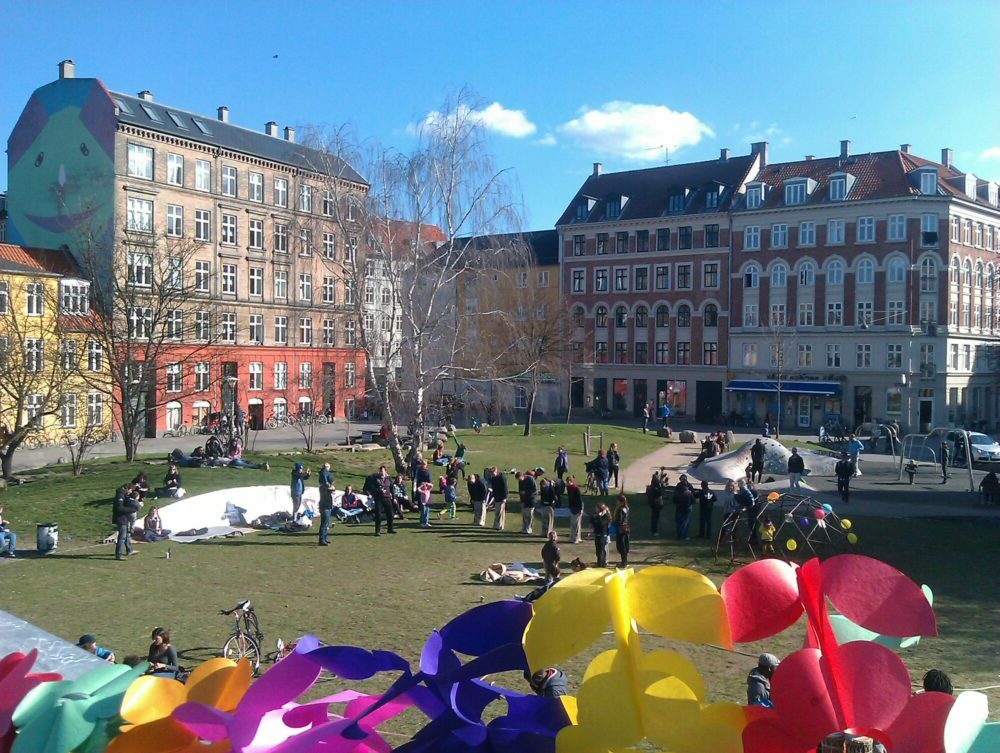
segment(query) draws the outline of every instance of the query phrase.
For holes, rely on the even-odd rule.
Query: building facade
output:
[[[209,412],[231,409],[235,401],[247,408],[252,423],[261,425],[269,416],[295,411],[321,411],[338,416],[352,413],[364,390],[364,356],[355,339],[354,289],[345,283],[343,260],[358,253],[358,238],[345,231],[343,196],[364,197],[368,185],[348,164],[295,142],[294,128],[285,128],[282,137],[272,121],[260,132],[230,124],[228,107],[221,107],[213,118],[156,102],[149,91],[134,96],[108,91],[99,80],[75,78],[72,61],[62,61],[59,79],[34,91],[8,141],[9,179],[9,237],[16,243],[79,252],[85,238],[111,249],[127,240],[129,277],[142,280],[160,241],[193,245],[190,268],[181,272],[196,283],[191,295],[213,306],[213,344],[197,362],[158,379],[157,411],[149,424],[149,433],[199,421]],[[105,274],[122,274],[124,270],[106,269]]]

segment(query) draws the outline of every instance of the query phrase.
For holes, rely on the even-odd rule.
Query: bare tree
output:
[[[92,414],[88,407],[82,424],[75,429],[66,431],[61,440],[61,445],[66,448],[69,454],[73,475],[78,477],[83,471],[83,462],[93,448],[95,446],[106,438],[106,427],[105,422]]]
[[[518,218],[508,170],[495,168],[475,102],[463,92],[414,127],[415,146],[407,152],[357,142],[346,129],[326,137],[314,136],[312,145],[328,156],[329,163],[317,172],[330,175],[325,188],[331,200],[330,209],[346,248],[329,262],[343,284],[356,344],[364,351],[367,385],[378,395],[389,434],[389,445],[398,469],[405,466],[396,426],[403,421],[411,426],[415,444],[426,433],[428,401],[434,388],[444,380],[473,373],[473,368],[461,362],[458,337],[464,316],[454,308],[454,287],[461,276],[491,251],[469,241],[474,237],[517,229]],[[337,165],[353,165],[370,180],[370,189],[364,194],[352,182],[337,176]]]
[[[99,324],[93,334],[96,349],[107,362],[106,376],[93,383],[94,389],[103,389],[114,410],[128,458],[134,460],[148,421],[155,417],[155,409],[183,396],[210,389],[212,376],[220,371],[213,367],[217,342],[235,342],[235,320],[221,319],[194,265],[203,244],[188,240],[127,231],[122,240],[111,247],[95,242],[81,244],[81,263],[92,283],[91,289]],[[195,363],[210,363],[210,367],[192,375]]]

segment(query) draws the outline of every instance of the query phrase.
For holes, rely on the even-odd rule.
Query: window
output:
[[[152,286],[152,277],[153,273],[152,264],[152,258],[150,254],[134,252],[130,252],[128,256],[129,267],[128,274],[128,279],[129,283],[136,286],[147,287]],[[32,313],[30,305],[30,291],[29,293],[29,308],[28,313]]]
[[[334,201],[332,192],[329,190],[323,190],[322,195],[322,205],[321,209],[324,216],[330,217],[334,215]]]
[[[887,277],[889,283],[901,283],[905,282],[906,274],[908,266],[904,259],[897,257],[890,260],[888,264]]]
[[[949,317],[948,321],[949,325],[954,326],[958,326],[958,306],[957,301],[952,300],[949,305]]]
[[[891,325],[900,325],[904,324],[904,319],[905,315],[904,308],[904,302],[901,300],[889,300],[887,306],[887,323]]]
[[[312,345],[312,318],[304,317],[299,319],[299,343],[303,345]]]
[[[686,328],[691,326],[691,308],[686,304],[682,304],[677,307],[676,320],[676,326],[679,328]]]
[[[277,299],[283,300],[287,299],[288,291],[287,277],[289,273],[284,269],[276,269],[274,272],[274,298]]]
[[[649,267],[638,267],[634,269],[634,291],[646,291],[648,288]]]
[[[920,347],[920,366],[935,365],[936,363],[935,358],[934,345],[932,344],[922,344]]]
[[[920,292],[936,292],[937,288],[937,280],[938,274],[935,261],[932,258],[928,257],[922,260],[920,267]]]
[[[221,179],[222,183],[221,188],[222,195],[230,197],[237,197],[237,168],[233,166],[223,165],[221,172]]]
[[[951,220],[951,233],[950,237],[953,242],[960,242],[960,234],[961,222],[959,218],[953,217]]]
[[[228,245],[236,245],[238,241],[237,230],[237,215],[223,214],[222,219],[220,239],[220,243]]]
[[[89,283],[74,281],[61,281],[60,286],[60,307],[61,313],[72,314],[85,314],[89,312]],[[7,282],[0,283],[0,312],[6,312],[8,307],[7,300]]]
[[[888,344],[886,347],[886,368],[891,369],[902,369],[903,361],[903,346],[900,344]]]
[[[692,248],[692,228],[689,226],[685,226],[678,229],[678,249],[688,249]]]
[[[606,328],[608,325],[607,321],[608,319],[608,311],[606,307],[602,305],[596,307],[595,312],[595,327],[600,328]]]
[[[608,252],[608,233],[598,233],[596,237],[596,251],[597,255],[606,255]],[[577,255],[583,255],[583,248],[582,244],[580,254],[574,254]],[[578,237],[583,241],[583,235]]]
[[[872,345],[868,344],[856,344],[856,368],[871,368]]]
[[[746,204],[747,208],[752,209],[758,208],[761,206],[763,193],[763,186],[758,185],[748,187],[747,192],[747,200]]]
[[[646,307],[641,305],[636,308],[634,323],[637,330],[644,329],[648,326],[648,311]]]
[[[527,288],[528,284],[528,272],[522,271],[517,273],[516,286],[519,288]]]
[[[872,260],[867,258],[859,261],[857,268],[857,277],[856,282],[859,284],[870,284],[874,282],[874,264]]]
[[[705,306],[703,313],[703,327],[718,327],[718,307],[714,304],[709,304]]]
[[[929,170],[920,172],[920,193],[927,195],[935,195],[937,192],[937,177],[936,170]]]
[[[747,226],[744,230],[745,249],[750,250],[756,250],[760,248],[760,230],[759,226]]]
[[[962,225],[962,242],[966,245],[971,245],[972,239],[972,224],[970,219],[964,219]]]
[[[677,342],[677,358],[676,363],[680,365],[686,365],[690,364],[690,357],[691,347],[690,342]]]
[[[606,205],[605,217],[609,219],[617,218],[621,212],[621,197],[614,197],[607,200]]]
[[[678,264],[676,270],[676,285],[677,289],[690,289],[692,286],[692,264]]]
[[[298,295],[299,301],[306,302],[312,302],[312,275],[308,273],[301,273],[299,276]]]
[[[778,224],[773,224],[771,232],[771,248],[783,248],[788,246],[788,224],[780,223]]]
[[[78,359],[77,352],[77,342],[74,340],[60,340],[60,365],[62,370],[66,372],[74,371],[76,367]]]
[[[656,327],[666,328],[669,323],[669,307],[663,304],[656,307],[655,322]]]
[[[183,336],[183,311],[179,309],[171,309],[166,312],[164,324],[165,338],[172,340],[181,340]]]
[[[334,234],[330,233],[323,233],[322,239],[323,257],[327,260],[334,260],[336,256],[336,243]]]
[[[259,250],[263,248],[264,230],[263,220],[251,218],[249,221],[249,248]]]
[[[770,326],[781,327],[785,326],[787,322],[786,315],[786,305],[783,303],[772,303],[770,306]]]
[[[615,291],[623,292],[628,290],[628,269],[624,268],[615,268]]]
[[[127,149],[127,172],[128,176],[149,180],[153,180],[153,167],[154,151],[152,148],[132,143],[129,143]]]
[[[304,185],[300,185],[299,196],[299,207],[300,211],[310,213],[312,212],[312,202],[313,190],[310,185],[302,184]]]
[[[195,189],[200,191],[211,192],[211,162],[205,160],[197,159],[195,162]]]
[[[231,312],[227,312],[222,314],[220,337],[222,342],[232,343],[236,342],[237,318],[235,313]]]
[[[87,424],[91,426],[99,426],[103,424],[103,398],[101,394],[97,392],[89,392],[87,396]]]
[[[871,301],[858,301],[856,304],[856,324],[871,326],[873,322],[873,305]]]
[[[347,305],[353,305],[355,302],[355,286],[353,281],[349,280],[345,280],[344,285],[344,303]]]
[[[889,241],[901,241],[906,239],[906,219],[904,215],[898,214],[889,215],[887,226],[887,237]]]
[[[299,255],[304,257],[312,255],[312,230],[307,228],[300,229],[299,242]]]
[[[744,367],[753,367],[757,366],[758,360],[758,349],[757,344],[751,343],[744,343],[743,346],[742,363]]]
[[[585,309],[581,306],[576,306],[573,310],[573,314],[574,326],[579,327],[583,327],[585,323]]]
[[[649,230],[638,230],[635,235],[636,239],[636,251],[641,253],[649,251]]]
[[[211,212],[208,210],[195,210],[195,240],[208,243],[211,239]],[[181,223],[183,220],[183,210],[181,207]],[[169,207],[168,209],[168,219],[169,217]]]
[[[716,261],[709,263],[704,263],[702,267],[703,273],[703,282],[702,287],[711,289],[719,287],[719,265]]]
[[[103,349],[100,342],[93,340],[88,340],[87,345],[87,370],[91,372],[99,372],[103,370]],[[75,343],[74,341],[73,348],[75,355]]]
[[[962,268],[962,281],[965,287],[971,287],[972,283],[972,265],[970,259],[966,258],[963,263]]]
[[[344,369],[345,387],[354,387],[356,383],[356,365],[352,362],[344,363]]]
[[[970,303],[965,301],[962,305],[962,326],[967,328],[971,326],[971,320]]]
[[[797,322],[798,326],[809,327],[814,325],[814,303],[798,303],[798,315]]]
[[[719,246],[720,239],[719,226],[718,224],[710,224],[705,226],[704,233],[705,231],[704,248],[714,248]]]
[[[585,270],[579,269],[574,269],[572,272],[572,285],[571,289],[573,293],[585,293]]]
[[[925,214],[921,214],[921,246],[935,246],[938,242],[938,218],[936,214]]]
[[[978,289],[982,289],[984,285],[984,269],[981,261],[977,261],[975,269],[975,285]]]
[[[826,306],[826,324],[829,326],[839,326],[843,325],[843,304],[840,302],[828,302]]]
[[[718,343],[714,342],[705,342],[703,345],[703,358],[702,363],[705,365],[718,365]]]
[[[67,393],[62,396],[59,407],[60,413],[60,424],[62,428],[76,428],[77,396],[75,393]]]
[[[628,252],[629,240],[629,234],[626,232],[618,232],[616,235],[616,254],[624,254]]]
[[[648,345],[644,342],[637,342],[635,345],[635,354],[634,363],[641,365],[647,364],[648,360]]]
[[[6,281],[0,281],[0,314],[6,314],[9,310],[9,283]]]
[[[972,368],[971,351],[971,346],[966,343],[963,347],[963,354],[964,370],[968,371]]]
[[[832,219],[827,222],[827,244],[843,244],[845,241],[845,221],[842,219]]]
[[[365,304],[373,305],[375,302],[375,288],[374,283],[369,282],[365,284],[364,296],[364,300]]]
[[[208,389],[210,384],[210,371],[208,362],[196,362],[194,368],[195,383],[194,387],[196,391],[204,391]]]
[[[248,389],[253,390],[259,390],[263,389],[263,363],[259,362],[250,362],[248,372],[249,376],[248,385]]]
[[[655,351],[654,358],[656,365],[668,364],[669,343],[660,341],[655,343]]]
[[[274,317],[274,342],[277,344],[287,344],[288,340],[288,320],[287,316],[280,315]]]
[[[744,272],[744,287],[748,289],[757,288],[759,287],[759,279],[760,271],[759,267],[752,263]]]
[[[625,306],[616,306],[614,315],[616,327],[623,327],[627,326],[627,310]]]
[[[800,266],[798,274],[798,285],[801,287],[812,287],[814,283],[815,273],[815,268],[811,262],[803,262]]]
[[[248,183],[248,197],[250,201],[262,203],[264,199],[264,177],[262,173],[250,172]]]
[[[826,349],[826,366],[829,368],[841,368],[841,346],[838,344],[827,344]]]
[[[770,282],[772,287],[779,288],[786,287],[788,270],[786,266],[782,263],[777,263],[772,269]]]
[[[249,282],[248,289],[249,295],[259,297],[263,296],[263,283],[264,269],[261,267],[249,267]]]
[[[194,338],[198,340],[210,340],[210,316],[209,312],[203,311],[196,311],[195,316]]]
[[[127,312],[128,334],[128,338],[140,339],[151,337],[152,323],[152,309],[144,307],[130,307]]]
[[[335,278],[331,276],[324,276],[322,286],[322,297],[323,303],[330,304],[334,304],[336,300],[335,293]]]
[[[549,285],[549,270],[540,270],[537,274],[537,287],[542,288],[547,288]]]
[[[838,260],[833,260],[828,263],[826,277],[828,285],[842,285],[844,281],[844,266],[842,262]]]
[[[857,231],[857,242],[874,242],[875,238],[875,221],[873,217],[868,216],[858,218]]]
[[[287,375],[288,371],[286,362],[275,362],[274,367],[274,388],[277,390],[282,390],[287,389]],[[277,413],[277,402],[274,408],[276,408],[275,412]]]
[[[847,189],[847,181],[846,176],[839,176],[831,179],[829,186],[829,199],[832,201],[842,201],[846,199]]]
[[[595,277],[594,292],[608,292],[608,269],[597,269],[595,272]]]
[[[167,172],[166,179],[168,184],[182,186],[184,181],[184,159],[182,155],[167,153]]]
[[[299,389],[309,389],[312,385],[312,362],[302,362],[299,366]]]
[[[148,233],[152,233],[154,229],[153,224],[153,202],[149,200],[129,197],[127,201],[127,229],[131,231]]]
[[[210,287],[211,263],[206,261],[195,261],[195,290],[198,292],[210,292]]]
[[[951,368],[957,370],[959,367],[959,348],[958,344],[951,344],[950,348],[951,358]]]
[[[249,314],[249,339],[252,343],[259,344],[263,344],[264,334],[263,315],[259,314]]]
[[[221,289],[222,294],[231,295],[236,295],[237,291],[237,268],[235,264],[222,264]]]
[[[806,199],[806,186],[804,182],[785,184],[785,196],[784,203],[787,205],[794,205],[804,203]]]
[[[711,186],[706,190],[705,197],[705,207],[708,209],[714,209],[718,207],[720,195],[718,186]]]
[[[44,399],[41,394],[34,393],[26,395],[25,406],[26,421],[30,423],[41,416],[44,406]]]
[[[658,265],[655,270],[655,286],[657,290],[668,290],[670,287],[670,267],[667,265]]]
[[[336,337],[335,320],[327,318],[322,321],[323,337],[323,344],[326,346],[336,346]]]
[[[288,253],[288,228],[287,224],[281,223],[275,223],[274,228],[274,251],[277,253]]]
[[[615,363],[620,364],[628,363],[628,342],[615,342]]]
[[[288,207],[288,182],[286,178],[274,177],[274,189],[273,193],[274,199],[274,205],[280,207]]]
[[[670,248],[670,228],[660,228],[656,230],[656,251],[668,251]]]
[[[182,378],[181,365],[177,363],[172,363],[165,366],[165,392],[180,392],[182,388]]]
[[[797,362],[799,367],[811,367],[813,364],[813,354],[812,345],[808,344],[798,344],[798,357]]]

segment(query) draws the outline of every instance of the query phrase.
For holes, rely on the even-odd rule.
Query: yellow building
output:
[[[112,418],[108,364],[98,341],[87,336],[94,328],[89,285],[67,253],[0,243],[0,429],[4,443],[22,438],[26,447],[61,443],[67,439],[111,435]]]

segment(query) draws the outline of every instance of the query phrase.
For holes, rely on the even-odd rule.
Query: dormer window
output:
[[[668,200],[668,212],[681,212],[684,210],[686,201],[686,191],[676,191],[678,192],[671,193]]]
[[[992,182],[987,185],[987,191],[988,203],[993,206],[998,206],[998,185]]]
[[[612,197],[606,201],[606,210],[605,215],[607,219],[614,219],[619,217],[621,213],[622,203],[621,197]]]
[[[936,169],[923,170],[919,173],[920,179],[920,193],[926,195],[937,195],[938,178]]]
[[[830,181],[829,197],[831,201],[843,201],[846,197],[846,176],[841,176]]]
[[[714,209],[718,207],[719,201],[719,193],[715,189],[710,189],[706,194],[705,203],[706,209]]]
[[[585,221],[589,213],[588,202],[584,200],[578,203],[576,207],[576,212],[575,221]]]
[[[82,280],[67,279],[60,282],[60,305],[61,313],[68,314],[87,314],[89,310],[89,283]]]
[[[748,209],[755,209],[761,206],[763,199],[763,185],[759,184],[747,187],[747,199],[746,204]]]
[[[974,174],[969,173],[964,176],[965,180],[964,192],[967,197],[973,200],[977,200],[977,184],[978,182]]]

